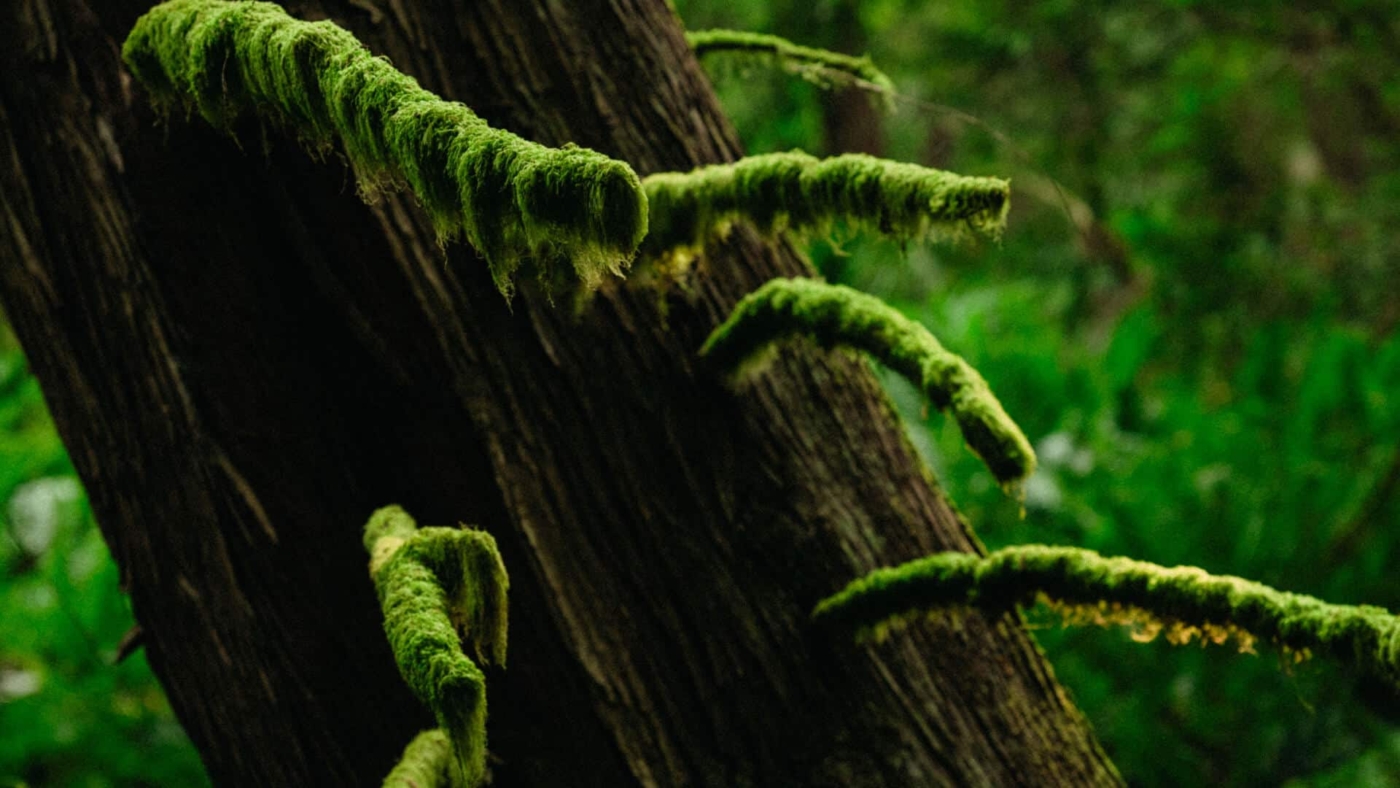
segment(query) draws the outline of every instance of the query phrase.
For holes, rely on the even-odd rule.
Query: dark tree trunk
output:
[[[438,250],[419,210],[404,198],[362,205],[343,165],[313,162],[290,142],[247,124],[237,145],[194,120],[158,123],[118,61],[119,42],[147,3],[130,0],[14,0],[0,5],[0,294],[43,386],[145,629],[148,657],[216,782],[227,785],[375,785],[428,716],[406,692],[385,645],[358,532],[372,508],[397,501],[426,522],[476,521],[497,536],[512,575],[510,668],[489,672],[490,742],[498,785],[756,785],[1077,784],[1115,781],[1111,767],[1013,616],[922,626],[875,648],[817,639],[805,624],[813,602],[869,569],[941,548],[980,549],[937,494],[863,362],[794,348],[748,390],[733,393],[695,360],[696,347],[739,297],[770,277],[808,272],[792,251],[739,233],[706,261],[691,290],[659,296],[613,282],[581,312],[526,291],[508,306],[468,248]],[[331,15],[433,90],[468,103],[493,123],[549,145],[573,141],[628,160],[642,173],[732,159],[741,151],[661,0],[560,1],[350,0],[290,4],[303,19]]]

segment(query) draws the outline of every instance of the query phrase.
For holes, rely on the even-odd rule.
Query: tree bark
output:
[[[437,248],[422,212],[402,196],[365,206],[340,162],[315,163],[288,140],[248,122],[234,141],[180,115],[159,123],[119,62],[120,42],[148,1],[20,0],[0,6],[0,297],[28,353],[131,595],[151,664],[218,785],[376,785],[415,732],[432,723],[400,681],[383,637],[358,531],[373,508],[397,501],[425,523],[478,522],[497,537],[512,578],[510,667],[488,672],[490,746],[496,785],[895,785],[1112,783],[1118,778],[1015,617],[963,616],[958,624],[929,622],[873,648],[816,637],[806,625],[812,604],[864,571],[939,549],[981,550],[937,492],[863,361],[793,346],[748,389],[733,392],[694,352],[739,297],[769,278],[810,273],[791,249],[738,232],[710,253],[690,287],[661,294],[614,281],[581,309],[525,289],[507,305],[469,248]],[[430,0],[287,3],[301,18],[333,17],[432,90],[467,103],[492,123],[548,145],[572,141],[627,160],[641,173],[733,159],[742,153],[663,1]]]

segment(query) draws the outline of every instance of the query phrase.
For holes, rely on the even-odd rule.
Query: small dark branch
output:
[[[122,663],[136,651],[144,646],[146,639],[146,634],[141,624],[137,623],[127,630],[118,643],[113,661],[113,665]]]

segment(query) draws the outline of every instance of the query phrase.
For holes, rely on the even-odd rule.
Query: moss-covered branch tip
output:
[[[851,85],[879,94],[889,108],[895,91],[892,80],[880,70],[868,56],[855,56],[799,45],[776,35],[721,29],[686,32],[686,40],[698,58],[703,59],[711,55],[730,54],[775,60],[786,69],[824,88]]]
[[[1002,549],[984,557],[963,553],[939,553],[897,567],[875,571],[817,605],[812,618],[821,625],[876,637],[924,612],[969,606],[995,611],[1045,600],[1066,613],[1069,623],[1129,623],[1138,627],[1138,635],[1153,636],[1164,631],[1171,641],[1181,643],[1196,638],[1216,644],[1235,637],[1243,650],[1250,650],[1255,642],[1265,642],[1300,657],[1315,654],[1327,655],[1400,688],[1400,618],[1379,607],[1330,604],[1309,596],[1282,591],[1239,577],[1209,574],[1196,567],[1169,567],[1123,558],[1108,558],[1081,548],[1027,545]]]
[[[843,286],[806,279],[774,279],[740,300],[730,315],[709,337],[699,352],[719,367],[740,374],[764,360],[774,343],[792,336],[808,336],[824,347],[844,346],[864,351],[918,386],[937,408],[950,414],[958,424],[968,446],[984,461],[998,481],[1007,486],[1025,480],[1035,469],[1035,454],[1026,438],[1002,407],[980,374],[960,357],[947,351],[926,329],[877,298]]]
[[[971,231],[996,236],[1003,230],[1010,202],[1009,182],[999,178],[971,177],[860,154],[849,154],[823,159],[798,151],[750,156],[733,163],[705,166],[686,173],[671,172],[652,174],[643,180],[650,214],[644,250],[655,255],[674,249],[698,249],[712,235],[721,234],[734,222],[742,219],[769,236],[783,231],[804,234],[828,233],[839,223],[901,241],[914,241],[943,236],[959,237]]]
[[[385,631],[403,678],[417,697],[431,709],[452,745],[459,775],[467,786],[479,785],[485,772],[486,714],[485,676],[475,662],[463,652],[464,646],[479,662],[504,664],[507,644],[507,605],[508,577],[493,539],[483,531],[437,527],[419,527],[401,507],[389,506],[375,512],[364,527],[364,541],[371,554],[371,572],[384,616]]]
[[[123,46],[123,60],[160,106],[182,104],[195,110],[216,127],[229,131],[238,116],[249,113],[286,128],[321,150],[339,141],[358,176],[363,193],[370,198],[385,188],[407,185],[421,201],[438,232],[445,238],[462,237],[483,255],[501,292],[510,294],[515,270],[528,259],[538,267],[542,276],[557,277],[557,261],[568,259],[573,275],[587,287],[596,286],[606,272],[620,274],[646,233],[647,202],[635,172],[624,163],[580,147],[549,148],[492,127],[461,103],[442,100],[382,58],[373,56],[352,34],[329,21],[307,22],[294,19],[273,3],[214,0],[169,0],[139,18]]]
[[[454,788],[459,784],[453,777],[455,767],[451,739],[442,729],[432,729],[421,733],[412,740],[394,768],[382,783],[383,788]]]

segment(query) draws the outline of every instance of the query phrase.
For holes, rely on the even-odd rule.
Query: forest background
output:
[[[874,293],[918,320],[980,370],[1036,446],[1042,466],[1026,488],[1024,519],[946,419],[924,413],[921,396],[893,374],[882,377],[939,481],[990,548],[1027,541],[1074,545],[1169,565],[1191,564],[1340,603],[1400,604],[1400,271],[1400,53],[1400,17],[1384,3],[1361,0],[1312,9],[1275,4],[814,0],[675,0],[688,29],[723,27],[778,34],[800,43],[871,56],[897,86],[892,112],[858,89],[827,90],[755,59],[714,54],[705,63],[751,154],[800,148],[819,155],[861,151],[968,174],[1011,177],[1014,207],[1002,242],[904,249],[868,238],[816,239],[807,251],[827,279]],[[113,565],[15,340],[0,332],[0,735],[0,785],[200,785],[204,773],[139,652],[114,667],[116,647],[132,622]],[[1037,638],[1125,776],[1135,785],[1400,785],[1400,710],[1322,660],[1283,666],[1274,654],[1133,643],[1126,630],[1061,629],[1052,618],[1031,616]]]

